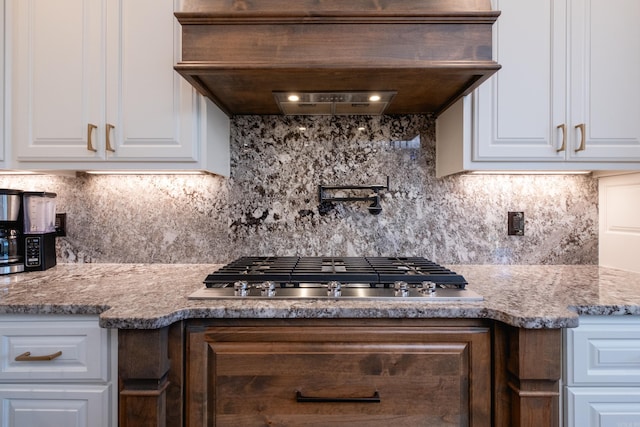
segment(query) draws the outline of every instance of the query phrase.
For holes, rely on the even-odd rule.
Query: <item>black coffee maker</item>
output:
[[[25,271],[39,271],[48,269],[56,265],[55,239],[56,235],[55,220],[56,194],[47,192],[29,192],[12,189],[0,189],[0,274],[7,274]]]
[[[22,191],[10,189],[0,189],[0,274],[9,274],[24,271],[24,260],[22,248],[23,243],[22,234],[23,225],[22,206]]]
[[[48,192],[28,192],[26,191],[22,193],[23,225],[22,236],[25,271],[39,271],[48,269],[56,265],[56,255],[55,248],[56,228],[55,224],[56,216],[56,194]]]

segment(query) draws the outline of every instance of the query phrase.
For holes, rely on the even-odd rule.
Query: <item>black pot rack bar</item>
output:
[[[347,202],[358,201],[371,202],[371,204],[368,208],[369,212],[374,215],[378,215],[382,212],[382,208],[380,204],[380,192],[384,190],[389,190],[389,176],[386,177],[386,185],[318,185],[318,198],[320,203],[327,202]],[[326,191],[341,191],[339,190],[373,191],[374,195],[360,196],[354,196],[332,197],[325,194]]]

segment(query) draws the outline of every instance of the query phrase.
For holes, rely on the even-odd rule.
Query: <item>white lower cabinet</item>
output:
[[[567,426],[602,427],[640,427],[640,388],[631,389],[620,388],[567,387],[566,395],[567,415]]]
[[[565,330],[564,397],[564,413],[565,427],[640,427],[640,316],[580,316],[580,327]]]
[[[36,386],[28,384],[18,385],[4,385],[0,386],[0,422],[3,427],[103,427],[115,425],[109,422],[109,402],[110,386],[74,385],[40,385]]]
[[[96,316],[36,316],[8,315],[0,317],[0,427],[111,427],[117,425],[117,385],[115,381],[117,365],[117,332],[100,328]]]

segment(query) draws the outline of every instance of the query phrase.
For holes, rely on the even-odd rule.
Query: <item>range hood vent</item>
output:
[[[372,91],[370,92],[322,92],[318,93],[298,92],[273,92],[274,98],[281,111],[284,115],[381,115],[394,97],[395,91]]]
[[[490,0],[183,0],[175,15],[182,26],[182,59],[174,68],[203,94],[208,97],[228,115],[247,114],[402,114],[441,113],[461,97],[469,93],[501,67],[492,58],[492,26],[500,13],[491,9]],[[387,101],[368,101],[368,95],[392,93]],[[294,92],[300,96],[299,101],[289,101],[286,97]],[[337,98],[329,101],[320,98],[332,94]]]

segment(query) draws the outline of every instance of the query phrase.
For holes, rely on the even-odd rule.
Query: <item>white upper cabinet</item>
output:
[[[180,34],[179,25],[174,18],[174,0],[56,0],[10,0],[13,29],[11,42],[13,47],[13,141],[16,160],[21,169],[67,170],[141,169],[146,170],[204,170],[228,176],[229,166],[229,122],[227,117],[212,104],[204,100],[172,69],[179,56]]]
[[[494,27],[494,57],[502,66],[501,70],[472,94],[442,114],[437,121],[437,175],[441,176],[466,170],[587,170],[638,169],[640,157],[640,83],[640,29],[636,24],[640,18],[640,3],[635,0],[539,0],[534,2],[493,0],[493,7],[503,12]]]
[[[571,14],[570,29],[570,109],[567,115],[571,133],[570,138],[571,144],[567,149],[568,158],[572,160],[600,159],[620,161],[640,160],[640,25],[640,3],[636,0],[570,0],[569,5]],[[584,124],[584,132],[576,128]]]
[[[87,129],[91,125],[98,126],[104,122],[104,110],[105,42],[104,25],[101,18],[103,1],[63,0],[54,2],[43,0],[11,0],[13,21],[13,107],[12,112],[16,153],[19,160],[80,160],[87,161],[106,158],[104,151],[98,142],[99,136],[97,130],[92,130],[89,141]],[[97,152],[87,149],[89,142],[101,151]]]
[[[554,93],[561,95],[565,94],[564,78],[565,64],[564,60],[565,32],[553,26],[558,23],[552,16],[560,14],[553,9],[562,2],[547,0],[529,2],[521,1],[497,0],[493,6],[502,12],[494,31],[495,57],[502,66],[499,74],[479,88],[474,100],[473,110],[477,117],[477,146],[473,159],[480,160],[528,159],[559,160],[564,158],[564,154],[556,152],[556,134],[553,130],[553,122],[562,123],[566,103],[565,96],[554,96]]]

